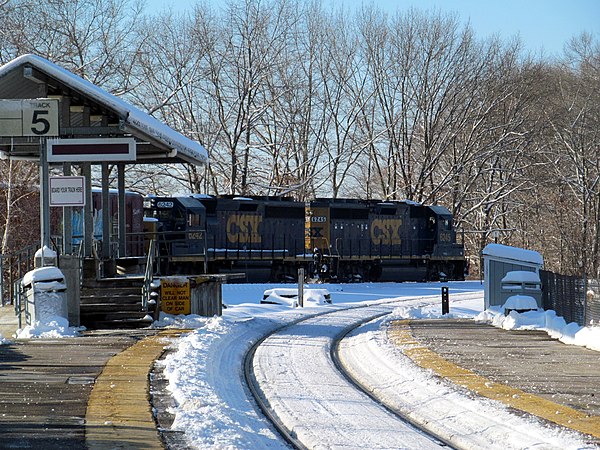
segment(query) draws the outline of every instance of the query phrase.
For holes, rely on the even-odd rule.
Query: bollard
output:
[[[447,286],[443,286],[441,291],[442,297],[442,315],[445,315],[449,313],[449,289]]]
[[[303,308],[303,303],[304,283],[305,273],[304,268],[299,268],[298,271],[298,305]]]

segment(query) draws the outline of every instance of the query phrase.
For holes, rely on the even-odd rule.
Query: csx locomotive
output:
[[[205,272],[210,273],[242,272],[246,275],[246,282],[281,282],[297,280],[298,268],[304,268],[308,277],[324,281],[352,282],[357,281],[412,281],[463,280],[465,273],[464,245],[458,243],[451,213],[443,206],[427,206],[407,201],[385,201],[346,199],[318,199],[305,203],[285,198],[263,197],[246,197],[193,195],[178,197],[147,197],[144,202],[145,224],[155,236],[160,271],[164,274]]]

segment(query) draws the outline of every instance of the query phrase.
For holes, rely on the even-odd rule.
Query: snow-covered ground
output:
[[[376,284],[326,285],[312,286],[329,289],[333,303],[302,308],[258,304],[265,290],[275,287],[271,285],[224,285],[224,302],[228,307],[221,318],[177,317],[164,317],[156,326],[190,327],[196,330],[175,343],[173,351],[161,363],[169,382],[169,389],[176,401],[174,429],[184,431],[189,442],[194,448],[233,449],[258,448],[287,448],[275,435],[249,399],[243,382],[242,363],[245,352],[252,344],[269,332],[300,317],[313,315],[320,311],[348,308],[367,303],[372,304],[382,303],[394,298],[403,300],[406,304],[393,312],[393,318],[441,317],[441,283],[382,283]],[[403,382],[405,391],[417,391],[428,382],[432,386],[428,391],[428,411],[435,416],[447,421],[448,395],[464,411],[478,411],[488,417],[504,417],[509,425],[502,430],[497,429],[481,437],[481,441],[497,448],[520,448],[532,445],[545,448],[586,448],[585,443],[569,433],[553,431],[534,420],[511,416],[505,407],[486,400],[475,401],[452,391],[451,386],[442,386],[428,373],[417,367],[385,340],[385,318],[365,328],[365,333],[356,337],[376,344],[380,356],[385,354],[386,368],[374,378],[391,380],[398,371],[409,375]],[[483,314],[483,286],[478,282],[448,282],[451,296],[450,316],[493,321],[497,324],[517,328],[521,319],[515,312],[503,320],[491,310]],[[530,328],[535,314],[542,316],[549,313],[528,313],[522,315]],[[512,426],[514,430],[528,430],[523,441],[514,437],[520,434],[507,432]],[[374,352],[366,352],[355,358],[364,361]],[[470,421],[471,432],[478,419],[474,418]],[[545,441],[536,441],[536,437],[544,436]],[[324,448],[333,443],[323,442]],[[374,363],[369,367],[382,367]]]
[[[221,317],[208,318],[193,316],[164,316],[153,326],[195,329],[177,341],[166,358],[159,363],[168,379],[168,387],[175,400],[173,429],[183,431],[191,447],[221,449],[272,448],[287,448],[256,409],[243,382],[242,363],[245,352],[255,342],[271,331],[302,317],[367,304],[373,305],[395,299],[402,300],[402,306],[394,311],[391,318],[441,317],[441,283],[374,283],[365,284],[307,286],[307,288],[329,289],[333,304],[321,304],[322,293],[312,299],[310,289],[305,297],[305,308],[295,308],[287,305],[263,305],[259,303],[266,289],[291,286],[235,284],[223,286],[223,301],[228,306]],[[403,373],[406,392],[415,391],[429,384],[429,413],[443,417],[448,396],[464,410],[476,410],[488,416],[509,417],[509,422],[514,429],[527,429],[529,436],[545,435],[547,439],[545,448],[587,448],[575,435],[551,430],[532,420],[511,416],[506,408],[488,400],[475,401],[462,396],[449,385],[441,385],[430,374],[414,365],[385,339],[385,318],[364,327],[353,339],[370,350],[352,357],[363,361],[377,353],[386,360],[386,369],[380,368],[380,378],[392,379],[399,372]],[[474,318],[508,329],[545,329],[552,336],[566,343],[586,346],[598,350],[600,327],[581,327],[566,323],[552,312],[512,313],[506,317],[500,310],[483,311],[483,285],[478,282],[447,282],[451,294],[450,313],[451,317]],[[21,331],[20,337],[54,337],[77,334],[78,329],[66,328],[58,321],[56,327],[40,323]],[[512,442],[506,434],[498,433],[481,437],[499,448],[519,447],[523,442]],[[0,343],[8,341],[0,336]],[[374,360],[371,367],[379,367]]]

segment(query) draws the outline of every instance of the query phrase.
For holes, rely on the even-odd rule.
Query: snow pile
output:
[[[586,347],[593,350],[600,351],[600,327],[596,326],[582,327],[575,323],[571,323],[567,324],[564,318],[556,315],[556,312],[551,310],[545,311],[531,311],[520,313],[513,311],[505,316],[503,307],[492,307],[482,312],[475,317],[476,321],[489,323],[494,326],[508,330],[539,330],[546,331],[552,338],[557,339],[566,344]]]
[[[204,374],[208,369],[206,362],[208,355],[208,351],[217,339],[221,339],[223,335],[227,333],[228,327],[221,318],[212,318],[205,321],[201,332],[191,334],[182,338],[177,345],[178,351],[162,362],[164,375],[169,379],[168,389],[172,394],[177,406],[177,413],[171,429],[188,432],[193,432],[193,436],[186,436],[197,442],[214,445],[218,444],[218,435],[226,436],[235,428],[227,411],[227,406],[199,376],[196,383],[189,383],[189,374],[194,373]],[[204,427],[194,427],[194,422],[201,418]],[[194,353],[193,359],[187,356]],[[193,324],[199,326],[199,321]]]
[[[152,324],[152,328],[163,328],[186,329],[197,329],[205,327],[208,319],[207,317],[193,314],[187,315],[171,315],[160,311],[159,319]]]
[[[61,270],[56,267],[50,266],[48,267],[43,267],[35,269],[26,273],[23,278],[22,282],[23,286],[27,286],[33,283],[56,281],[60,282],[64,282],[64,276]]]
[[[155,325],[162,323],[176,327],[180,324],[197,328],[193,332],[180,338],[175,344],[173,351],[163,360],[157,362],[169,382],[167,389],[171,392],[176,405],[168,411],[176,416],[170,429],[185,432],[187,442],[195,448],[235,449],[240,448],[288,448],[271,432],[263,419],[259,417],[253,405],[244,393],[241,369],[243,356],[252,341],[259,338],[265,331],[276,326],[279,322],[260,318],[242,317],[242,312],[240,317],[189,318],[169,316],[162,317]],[[270,304],[265,308],[273,314],[273,308]]]
[[[16,338],[54,338],[75,337],[80,335],[80,331],[85,330],[85,327],[70,327],[67,319],[60,316],[50,316],[41,321],[36,321],[22,329],[18,329],[16,333]]]
[[[536,300],[533,297],[525,295],[515,295],[508,298],[503,306],[505,311],[517,310],[518,312],[526,310],[536,310],[538,309]]]
[[[10,341],[6,339],[1,335],[3,334],[0,334],[0,345],[6,345],[10,343]]]
[[[298,289],[294,288],[276,288],[264,291],[262,303],[267,304],[274,304],[283,305],[294,308],[298,307]],[[307,289],[309,288],[303,290],[303,305],[307,307],[313,306],[317,306],[331,303],[331,295],[327,289]]]
[[[45,245],[43,247],[37,250],[34,256],[35,260],[43,263],[50,262],[55,265],[57,258],[57,252]]]

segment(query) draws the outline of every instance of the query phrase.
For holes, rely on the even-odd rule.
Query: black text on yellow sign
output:
[[[190,314],[191,310],[190,289],[190,284],[189,280],[175,280],[163,279],[161,282],[161,307],[162,311],[168,314],[178,315],[179,314]]]

